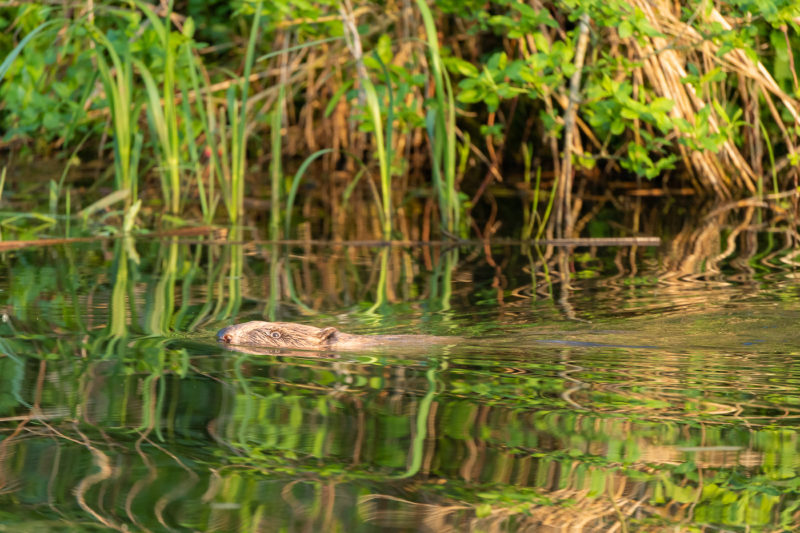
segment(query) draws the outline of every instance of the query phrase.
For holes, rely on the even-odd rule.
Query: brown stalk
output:
[[[693,122],[695,113],[707,105],[703,100],[698,97],[695,89],[692,85],[683,81],[688,76],[683,67],[683,59],[665,38],[659,37],[652,37],[643,41],[641,47],[635,39],[630,40],[642,59],[644,70],[656,92],[676,103],[672,110],[672,116]],[[730,197],[730,178],[713,155],[696,151],[689,153],[689,158],[697,174],[708,183],[718,196],[726,198]],[[680,26],[671,11],[669,6],[663,3],[650,3],[643,0],[634,0],[635,4],[641,9],[652,26],[662,32],[669,33],[669,24]],[[726,141],[723,150],[728,154],[745,178],[743,185],[753,190],[754,174],[730,141]],[[710,127],[715,131],[720,130],[713,112],[709,117]]]
[[[795,153],[795,137],[789,133],[772,98],[777,97],[793,118],[795,125],[800,125],[800,114],[797,101],[785,93],[778,85],[761,62],[754,61],[741,49],[733,50],[720,57],[716,54],[719,48],[713,41],[706,39],[691,26],[681,22],[672,13],[668,5],[647,3],[642,0],[637,0],[637,5],[643,9],[651,23],[665,34],[674,36],[674,41],[685,47],[694,47],[698,52],[707,72],[717,63],[740,76],[740,80],[751,79],[758,86],[777,125],[781,130],[789,153]],[[745,88],[740,90],[746,108],[751,107],[753,133],[751,140],[751,166],[731,141],[725,142],[719,155],[725,157],[726,166],[721,158],[708,154],[702,158],[692,153],[692,160],[695,170],[700,170],[703,177],[710,181],[713,189],[719,191],[723,176],[732,175],[743,188],[755,193],[755,185],[760,175],[760,157],[763,152],[761,143],[770,141],[761,137],[758,125],[758,97],[754,94],[750,97],[745,96]],[[671,47],[675,44],[653,38],[651,49],[644,52],[656,55],[658,62],[668,64],[680,56]],[[676,101],[676,110],[698,110],[707,104],[698,97],[691,85],[685,84],[685,95],[692,106],[686,107],[686,99]],[[718,24],[725,30],[731,30],[732,26],[715,8],[708,15],[709,20]],[[716,113],[711,113],[711,127],[718,129]],[[672,63],[683,77],[681,65]],[[653,83],[657,89],[665,85],[658,83]],[[691,115],[684,114],[684,118],[690,119]],[[747,107],[748,100],[753,103]],[[648,56],[646,61],[654,59]],[[663,94],[669,97],[675,94]],[[740,87],[746,86],[740,82]]]
[[[590,19],[588,13],[583,13],[579,20],[577,45],[575,55],[574,71],[570,80],[569,102],[564,117],[564,144],[561,171],[562,178],[559,182],[559,202],[556,213],[556,234],[561,237],[571,237],[574,224],[574,216],[572,212],[572,191],[573,179],[572,162],[573,138],[575,123],[575,118],[580,97],[580,85],[583,66],[588,43]]]

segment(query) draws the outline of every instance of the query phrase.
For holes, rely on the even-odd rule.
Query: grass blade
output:
[[[327,148],[315,152],[306,158],[302,163],[293,177],[289,193],[287,197],[285,211],[286,215],[284,223],[284,238],[289,240],[292,219],[292,215],[294,203],[301,179],[312,162],[323,155],[333,152],[333,149]]]

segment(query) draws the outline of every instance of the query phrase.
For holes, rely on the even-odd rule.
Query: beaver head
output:
[[[299,324],[279,322],[251,321],[222,328],[217,334],[217,339],[221,342],[233,345],[242,345],[284,348],[321,349],[329,347],[336,339],[339,330],[333,327],[321,328]]]

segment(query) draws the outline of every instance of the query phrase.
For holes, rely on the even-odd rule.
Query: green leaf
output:
[[[633,27],[628,20],[623,20],[618,27],[618,34],[620,38],[625,39],[629,37],[633,34]]]
[[[674,106],[674,100],[662,97],[658,97],[650,103],[650,108],[655,111],[665,112],[669,112]]]
[[[491,505],[487,503],[477,506],[475,511],[476,517],[481,518],[487,517],[491,515],[492,509]]]
[[[517,24],[514,20],[507,16],[501,15],[496,15],[489,18],[488,23],[493,26],[498,26],[502,27],[501,29],[514,27]]]
[[[454,57],[448,57],[445,61],[446,66],[449,71],[459,74],[465,77],[477,77],[479,73],[478,69],[472,64],[460,58]]]
[[[344,93],[351,87],[353,82],[348,80],[338,87],[336,91],[333,95],[325,108],[324,115],[327,119],[330,116]]]
[[[106,208],[118,202],[122,201],[128,197],[130,193],[130,191],[126,189],[113,192],[90,205],[78,213],[79,216],[86,218],[95,212]]]
[[[383,63],[387,65],[391,63],[393,56],[391,39],[388,34],[383,34],[379,39],[375,50]]]
[[[540,53],[547,54],[550,52],[551,47],[550,43],[545,35],[544,36],[541,32],[537,32],[532,35],[534,43]]]
[[[457,95],[457,100],[464,103],[474,103],[482,100],[482,96],[483,92],[476,89],[469,89],[463,90]]]
[[[181,32],[183,36],[190,39],[193,37],[195,30],[195,24],[193,18],[190,16],[186,18]]]
[[[39,33],[49,26],[56,24],[61,24],[63,21],[59,19],[45,22],[38,26],[27,35],[20,42],[6,57],[0,66],[0,80],[2,80],[5,74],[9,69],[16,58],[25,47],[29,41],[30,41]]]

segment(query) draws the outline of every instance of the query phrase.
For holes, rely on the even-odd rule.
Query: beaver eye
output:
[[[223,334],[222,340],[227,343],[230,343],[233,339],[231,334],[225,334],[224,336]]]
[[[279,339],[281,336],[280,332],[274,331],[270,333],[270,336],[275,339]]]

